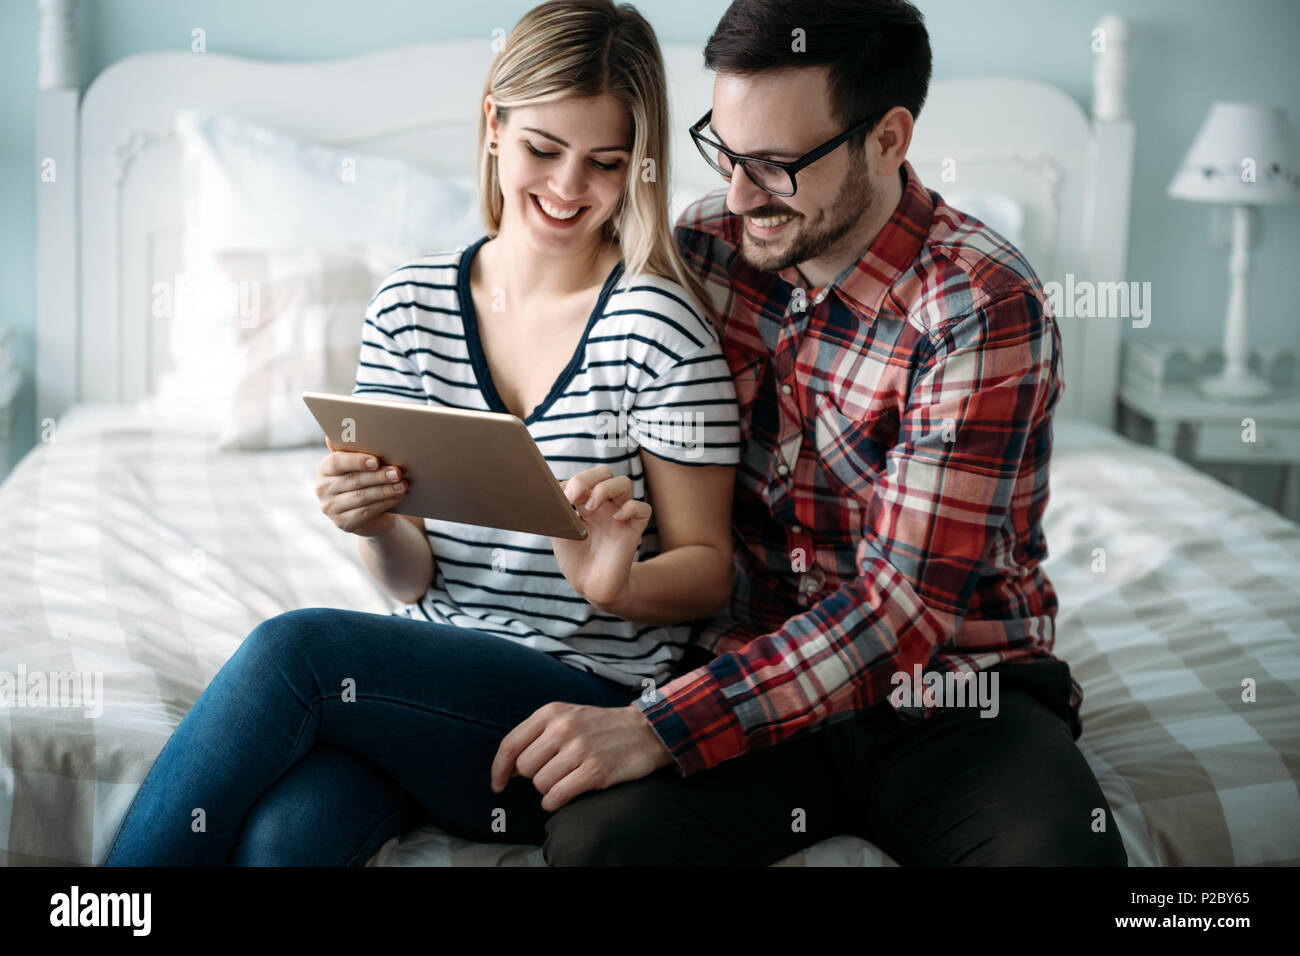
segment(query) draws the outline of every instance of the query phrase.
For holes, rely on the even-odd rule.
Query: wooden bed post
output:
[[[1086,242],[1094,281],[1127,281],[1127,251],[1135,135],[1128,98],[1131,69],[1129,55],[1130,24],[1125,18],[1110,13],[1102,17],[1093,33],[1093,155],[1089,164],[1094,180],[1089,184],[1085,218]],[[1080,409],[1082,416],[1112,430],[1116,428],[1117,403],[1123,329],[1130,319],[1094,318],[1084,337],[1086,344],[1081,371],[1084,381],[1085,408]]]
[[[38,38],[38,85],[35,122],[36,202],[36,308],[35,353],[36,383],[35,422],[37,441],[42,440],[44,419],[58,417],[78,396],[80,383],[78,362],[80,321],[78,225],[78,135],[80,95],[74,22],[75,0],[37,0],[40,18]]]

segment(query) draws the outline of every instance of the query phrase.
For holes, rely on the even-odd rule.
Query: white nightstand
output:
[[[1124,344],[1119,401],[1119,428],[1128,438],[1149,443],[1193,465],[1225,465],[1230,485],[1244,490],[1246,470],[1254,466],[1282,466],[1283,474],[1276,509],[1293,520],[1300,521],[1300,389],[1297,385],[1300,351],[1280,348],[1253,348],[1250,367],[1273,384],[1277,393],[1268,401],[1225,402],[1203,398],[1195,388],[1195,380],[1222,369],[1223,356],[1220,348],[1137,342]]]

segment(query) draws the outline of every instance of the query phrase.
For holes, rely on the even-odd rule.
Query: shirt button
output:
[[[778,474],[783,476],[787,474],[789,470],[788,466],[783,463],[778,465],[777,470]]]
[[[792,533],[797,534],[801,534],[804,530],[801,526],[796,524],[791,529]]]
[[[797,600],[800,605],[805,607],[809,605],[810,601],[808,594],[801,593],[798,596]]]
[[[820,590],[825,583],[825,575],[819,567],[814,566],[800,576],[799,590],[804,593],[814,593]]]
[[[780,387],[783,394],[788,395],[792,394],[793,388],[788,384],[784,384]]]

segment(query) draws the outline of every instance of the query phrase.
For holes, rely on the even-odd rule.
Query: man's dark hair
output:
[[[811,66],[828,66],[832,115],[846,128],[870,118],[878,120],[892,108],[902,106],[918,117],[928,91],[931,74],[931,49],[923,15],[907,0],[734,0],[724,13],[703,51],[706,69],[741,74]],[[870,131],[862,131],[852,139],[851,148],[860,149]]]

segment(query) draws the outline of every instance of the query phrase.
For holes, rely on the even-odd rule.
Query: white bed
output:
[[[317,449],[232,454],[215,450],[210,435],[110,405],[81,404],[63,418],[58,440],[23,460],[0,493],[10,525],[9,545],[1,553],[0,669],[102,671],[106,698],[101,716],[88,720],[81,709],[0,712],[0,856],[12,865],[100,862],[130,799],[165,741],[214,674],[258,621],[291,607],[334,606],[385,612],[389,602],[355,560],[355,548],[319,513],[312,488]],[[1082,421],[1057,426],[1046,527],[1051,553],[1045,568],[1060,596],[1058,649],[1086,690],[1080,744],[1111,804],[1132,865],[1300,863],[1300,804],[1296,792],[1300,612],[1294,590],[1300,575],[1300,528],[1181,462]],[[376,856],[378,865],[540,864],[540,847],[469,844],[428,825],[389,842]],[[893,865],[874,845],[843,835],[794,856],[786,864]],[[1258,704],[1240,703],[1241,680],[1257,680]],[[1093,571],[1098,547],[1108,554],[1105,573]]]
[[[77,97],[69,0],[43,5],[42,72],[37,114],[37,153],[56,158],[67,189],[38,191],[38,433],[50,436],[20,462],[0,490],[10,532],[0,559],[0,671],[87,671],[103,675],[102,713],[91,719],[80,709],[0,709],[0,861],[15,865],[98,864],[132,796],[166,739],[222,664],[257,622],[293,607],[332,606],[386,612],[393,606],[360,566],[353,543],[320,514],[312,488],[319,447],[223,451],[209,424],[181,420],[151,400],[173,361],[167,322],[153,315],[154,284],[177,269],[185,225],[174,120],[179,110],[198,109],[264,124],[304,141],[398,157],[452,178],[472,173],[472,123],[491,51],[488,39],[419,45],[328,64],[260,63],[212,54],[152,53],[115,63]],[[1297,796],[1300,658],[1300,528],[1162,453],[1137,446],[1112,433],[1120,331],[1115,321],[1062,320],[1066,389],[1058,414],[1047,524],[1048,574],[1061,596],[1057,649],[1085,688],[1083,749],[1110,801],[1132,863],[1234,865],[1300,862],[1300,800]],[[1041,277],[1123,278],[1134,133],[1126,106],[1127,25],[1106,17],[1107,53],[1096,58],[1092,116],[1061,91],[1034,81],[1008,78],[935,82],[909,157],[928,186],[995,214],[1003,209]],[[696,48],[666,47],[673,96],[675,207],[717,185],[683,133],[712,95]],[[388,842],[371,865],[541,864],[539,848],[470,844],[429,826]],[[893,865],[875,846],[843,835],[787,859],[787,865]],[[438,100],[416,101],[393,93],[413,87],[444,90]],[[939,173],[949,158],[961,172],[950,190]],[[1245,678],[1257,682],[1257,702],[1240,699]]]

